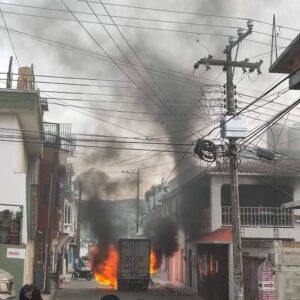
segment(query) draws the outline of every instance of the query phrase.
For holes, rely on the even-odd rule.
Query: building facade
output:
[[[291,299],[300,287],[297,275],[300,271],[299,240],[299,223],[298,210],[282,207],[287,203],[299,198],[300,184],[299,173],[296,160],[289,160],[272,163],[264,161],[251,160],[242,162],[239,166],[239,183],[241,226],[243,249],[243,261],[245,282],[245,300],[256,299],[261,289],[258,274],[259,266],[267,260],[274,266],[274,273],[272,287],[278,300]],[[161,209],[161,213],[167,216],[171,216],[181,224],[179,239],[183,241],[178,252],[171,258],[166,259],[173,262],[162,265],[162,276],[166,279],[177,283],[178,271],[181,265],[184,272],[183,280],[185,285],[207,299],[232,299],[233,293],[233,269],[232,246],[231,212],[229,171],[227,166],[220,166],[203,173],[170,192],[164,199]],[[287,278],[296,279],[291,281]]]
[[[2,134],[0,152],[0,185],[1,189],[0,212],[0,235],[1,267],[12,274],[15,278],[16,291],[20,288],[24,282],[32,282],[33,278],[35,238],[35,233],[37,226],[37,214],[39,175],[39,171],[43,148],[42,137],[42,125],[43,111],[45,108],[44,101],[40,96],[38,91],[1,89],[0,92],[0,126]]]

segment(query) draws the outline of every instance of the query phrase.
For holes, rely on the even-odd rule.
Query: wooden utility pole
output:
[[[137,191],[136,204],[136,233],[140,232],[139,231],[140,215],[140,203],[139,199],[140,195],[140,171],[139,169],[137,170],[131,170],[123,171],[122,169],[122,173],[132,174],[132,175],[136,176]]]
[[[237,141],[240,137],[234,135],[225,137],[229,139],[229,145],[228,154],[230,161],[230,173],[231,195],[232,219],[233,241],[233,258],[234,280],[234,300],[244,300],[242,256],[241,234],[240,229],[240,217],[239,198],[238,181],[237,168],[238,170],[237,149]],[[244,34],[242,29],[238,29],[238,37],[235,41],[233,37],[229,37],[229,43],[223,52],[226,54],[226,60],[216,60],[211,57],[201,59],[193,66],[196,70],[200,64],[205,65],[208,71],[210,69],[210,65],[222,66],[226,74],[226,101],[227,111],[226,115],[228,118],[223,121],[224,123],[228,122],[235,117],[236,111],[236,105],[234,97],[235,92],[233,82],[233,68],[238,67],[242,68],[245,73],[248,68],[250,73],[256,69],[260,75],[260,68],[262,61],[251,63],[246,59],[240,62],[232,61],[232,49],[236,46],[252,32],[253,24],[250,19],[247,24],[248,29]]]

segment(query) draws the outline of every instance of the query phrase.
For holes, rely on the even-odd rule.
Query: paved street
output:
[[[196,295],[187,294],[187,293],[178,291],[179,293],[173,290],[168,287],[164,287],[160,286],[150,288],[147,292],[131,292],[123,291],[119,292],[109,288],[101,287],[94,279],[90,282],[83,280],[79,280],[77,281],[73,281],[64,285],[63,289],[59,290],[58,295],[58,300],[100,300],[103,295],[110,294],[115,294],[119,296],[120,300],[158,300],[162,299],[166,300],[173,299],[198,300],[202,300],[204,299]]]

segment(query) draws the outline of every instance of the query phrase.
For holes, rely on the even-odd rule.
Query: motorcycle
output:
[[[84,268],[76,268],[74,272],[72,274],[72,278],[73,280],[77,280],[79,278],[84,278],[89,281],[94,277],[92,272],[91,271],[91,270]]]

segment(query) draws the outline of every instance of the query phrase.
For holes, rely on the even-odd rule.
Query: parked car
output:
[[[15,299],[16,295],[14,288],[14,277],[9,273],[2,269],[0,269],[0,299]]]

